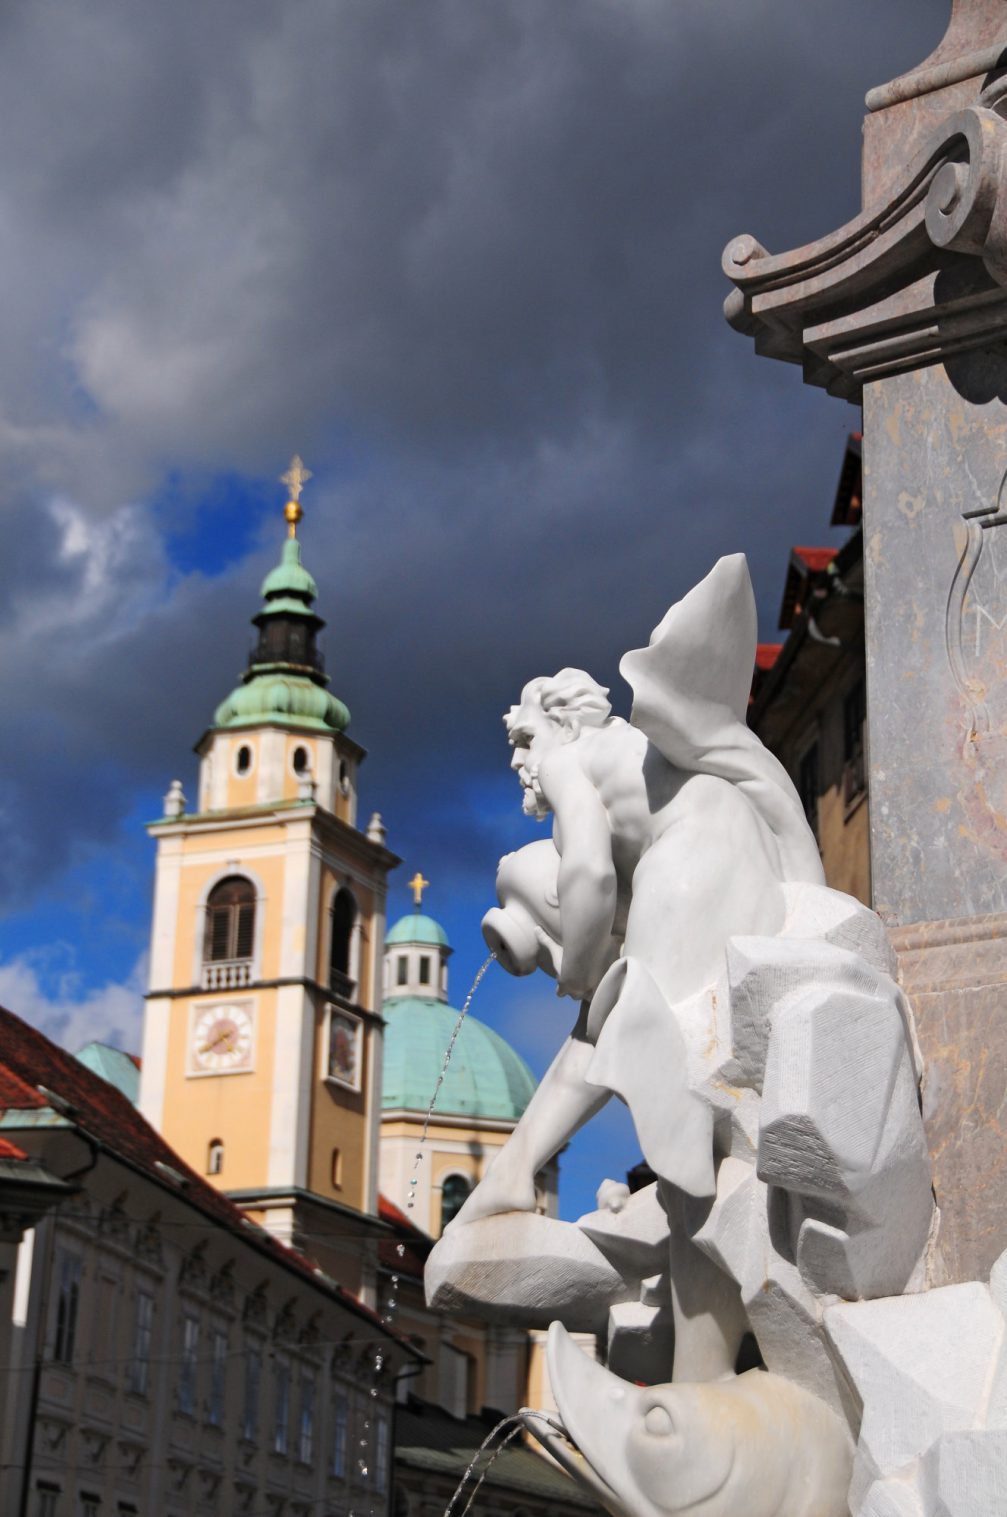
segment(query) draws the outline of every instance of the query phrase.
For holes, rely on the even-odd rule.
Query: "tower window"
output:
[[[402,986],[406,985],[408,980],[408,958],[404,954],[397,957],[396,978],[397,985]]]
[[[211,892],[207,904],[207,912],[204,959],[210,961],[250,959],[253,953],[255,921],[255,890],[250,881],[241,876],[230,876],[218,883]]]
[[[349,795],[351,786],[349,767],[345,760],[341,760],[339,767],[339,786],[341,793],[345,796]]]
[[[425,985],[429,985],[430,981],[430,956],[422,955],[419,961],[419,983]]]
[[[460,1174],[452,1174],[445,1179],[442,1186],[441,1215],[441,1229],[442,1233],[457,1214],[468,1197],[472,1187],[468,1178]]]
[[[294,749],[292,757],[292,765],[294,772],[298,775],[302,774],[309,768],[309,754],[307,749],[303,746],[299,746]]]
[[[334,1189],[342,1189],[342,1156],[341,1151],[338,1147],[332,1148],[331,1167],[331,1183]]]
[[[329,982],[332,989],[343,995],[351,995],[355,987],[351,971],[351,954],[353,933],[357,918],[357,904],[350,890],[344,887],[338,890],[334,896],[330,914],[330,929]]]
[[[237,752],[235,763],[236,772],[240,775],[244,775],[248,773],[252,766],[252,749],[247,745],[242,745]]]
[[[224,1144],[222,1140],[214,1138],[208,1145],[207,1164],[207,1174],[213,1176],[222,1174],[224,1166]]]

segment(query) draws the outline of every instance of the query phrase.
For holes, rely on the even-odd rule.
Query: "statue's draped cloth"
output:
[[[709,774],[732,782],[744,794],[777,842],[782,880],[820,884],[824,879],[820,858],[795,787],[783,767],[747,726],[746,716],[756,652],[757,624],[754,594],[744,554],[721,558],[708,576],[670,609],[651,636],[649,647],[625,653],[619,669],[634,693],[631,720],[671,764],[684,771]]]

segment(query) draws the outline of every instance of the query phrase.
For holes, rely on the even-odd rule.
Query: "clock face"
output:
[[[237,1072],[251,1068],[253,1040],[253,1019],[247,1006],[230,1004],[207,1007],[199,1011],[194,1020],[191,1046],[192,1066],[195,1072],[210,1073]]]

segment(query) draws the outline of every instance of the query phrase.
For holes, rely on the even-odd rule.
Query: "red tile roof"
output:
[[[21,1149],[14,1144],[5,1139],[0,1136],[0,1158],[27,1161],[29,1156]]]
[[[0,1113],[34,1112],[51,1106],[67,1121],[107,1151],[241,1239],[243,1243],[292,1270],[391,1337],[381,1318],[341,1286],[320,1278],[310,1260],[249,1223],[244,1212],[187,1165],[115,1086],[104,1080],[15,1015],[0,1006]],[[182,1177],[184,1184],[176,1185],[159,1165]],[[56,1098],[56,1106],[39,1087]]]
[[[792,554],[797,556],[807,567],[810,572],[823,572],[836,556],[839,549],[818,547],[796,546],[792,550]]]
[[[379,1243],[378,1254],[381,1266],[396,1273],[405,1274],[418,1279],[422,1278],[425,1262],[433,1246],[433,1240],[413,1223],[405,1212],[382,1194],[379,1198],[379,1214],[382,1220],[387,1222],[396,1229],[396,1239],[384,1239]],[[403,1251],[399,1252],[400,1244]]]
[[[755,668],[761,671],[767,671],[773,667],[783,647],[783,643],[758,643],[756,650]]]
[[[804,610],[811,583],[826,571],[837,555],[838,549],[801,546],[791,548],[791,553],[779,616],[780,629],[789,629],[798,615]]]

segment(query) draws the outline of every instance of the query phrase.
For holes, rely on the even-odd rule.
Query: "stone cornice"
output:
[[[937,362],[985,346],[1007,330],[1007,124],[1000,113],[1002,84],[997,84],[976,106],[951,114],[910,163],[893,194],[828,236],[797,250],[774,256],[748,235],[733,239],[723,254],[723,269],[736,287],[725,303],[725,314],[734,328],[754,337],[757,353],[802,364],[806,380],[855,402],[865,382]]]

